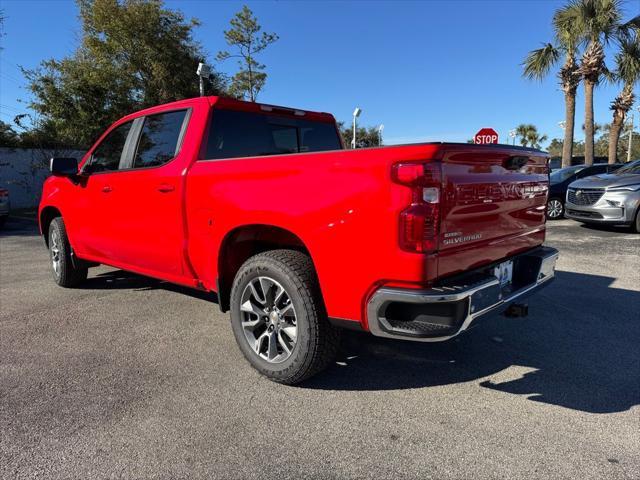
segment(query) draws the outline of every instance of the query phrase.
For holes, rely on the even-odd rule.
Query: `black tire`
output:
[[[0,216],[0,228],[2,228],[5,224],[8,218],[8,215],[3,215],[5,216]]]
[[[72,262],[71,253],[71,249],[63,220],[60,216],[51,221],[48,232],[48,242],[51,265],[54,281],[59,285],[63,287],[76,287],[87,279],[88,272],[88,268],[76,268]],[[56,266],[56,257],[57,259],[57,269]]]
[[[231,295],[231,321],[234,334],[240,349],[247,360],[261,374],[274,381],[290,385],[299,383],[313,376],[325,368],[335,359],[340,344],[340,330],[329,323],[314,268],[310,258],[305,254],[291,250],[273,250],[256,255],[247,260],[240,268],[234,280]],[[260,277],[267,277],[276,281],[283,287],[293,306],[297,323],[297,340],[291,351],[290,356],[280,363],[273,363],[261,357],[249,344],[242,325],[243,313],[241,309],[242,296],[250,282],[255,281]]]
[[[635,220],[631,227],[633,232],[638,233],[640,233],[640,206],[637,211],[635,216]]]
[[[561,198],[553,197],[548,200],[547,209],[547,218],[551,220],[558,220],[564,218],[564,203]],[[553,204],[556,208],[551,209]]]

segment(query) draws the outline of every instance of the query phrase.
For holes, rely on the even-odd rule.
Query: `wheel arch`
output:
[[[299,236],[287,229],[278,226],[266,224],[249,224],[236,227],[225,235],[221,243],[218,256],[218,265],[217,290],[218,300],[221,311],[226,312],[230,307],[231,288],[235,277],[242,264],[250,257],[265,251],[279,249],[290,249],[299,251],[308,255],[313,264],[313,259],[306,245]]]
[[[47,206],[42,209],[39,214],[39,223],[40,231],[44,239],[46,245],[48,248],[48,241],[49,243],[48,234],[50,225],[53,219],[57,217],[62,217],[62,213],[57,207],[53,206]]]

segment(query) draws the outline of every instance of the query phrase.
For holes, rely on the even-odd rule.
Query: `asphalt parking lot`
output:
[[[64,291],[50,279],[47,253],[31,222],[13,219],[0,234],[0,478],[219,478],[223,479],[308,478],[640,478],[640,237],[622,229],[593,229],[566,220],[550,223],[547,243],[561,250],[556,283],[530,301],[529,319],[492,318],[453,343],[430,345],[376,339],[365,334],[348,333],[339,363],[300,387],[285,387],[265,380],[246,364],[235,344],[227,318],[206,295],[105,267],[92,270],[85,288]]]

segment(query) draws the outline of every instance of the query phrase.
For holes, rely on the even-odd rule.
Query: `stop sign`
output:
[[[478,131],[474,137],[474,144],[498,144],[498,133],[494,129],[490,128],[483,128]]]

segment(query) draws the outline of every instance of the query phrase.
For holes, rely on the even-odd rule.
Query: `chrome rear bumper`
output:
[[[375,336],[430,342],[445,341],[458,335],[469,328],[471,324],[479,318],[504,311],[510,304],[521,300],[547,285],[554,279],[558,251],[548,247],[540,247],[534,250],[514,257],[513,284],[502,288],[497,277],[489,273],[493,266],[458,277],[427,290],[417,290],[382,287],[373,294],[368,303],[367,314],[369,329]]]

